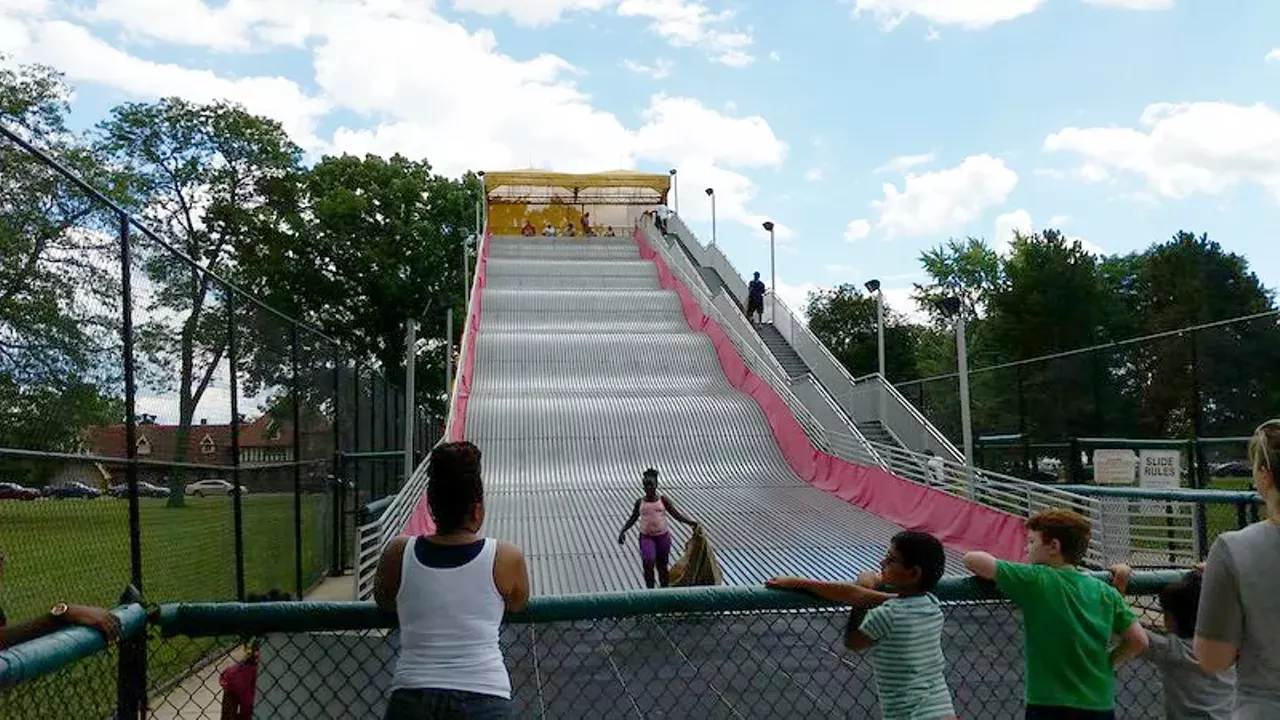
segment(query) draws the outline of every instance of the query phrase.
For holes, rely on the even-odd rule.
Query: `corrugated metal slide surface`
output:
[[[756,584],[781,573],[840,579],[877,566],[895,526],[799,480],[787,467],[758,404],[728,385],[708,338],[688,328],[675,293],[659,289],[654,264],[642,260],[632,238],[494,238],[491,242],[466,433],[484,452],[488,535],[517,543],[527,555],[535,595],[567,594],[643,588],[635,529],[624,546],[617,545],[618,531],[640,494],[641,471],[652,466],[661,472],[660,489],[687,514],[703,523],[721,560],[727,584]],[[673,561],[689,533],[677,524]]]

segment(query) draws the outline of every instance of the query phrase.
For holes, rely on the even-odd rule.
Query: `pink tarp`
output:
[[[479,331],[486,276],[490,234],[487,229],[474,272],[475,289],[465,325],[464,350],[460,356],[464,363],[458,368],[455,380],[457,387],[454,422],[446,440],[450,442],[458,442],[465,439],[466,414],[473,381],[476,337]],[[434,535],[435,528],[425,492],[408,520],[403,532],[409,535]]]
[[[770,385],[750,372],[720,324],[704,314],[688,289],[669,269],[661,256],[650,246],[642,230],[636,228],[634,235],[642,257],[655,262],[661,287],[678,293],[686,320],[693,330],[705,333],[711,341],[726,377],[736,389],[750,396],[760,405],[787,462],[794,472],[805,481],[906,529],[931,533],[948,547],[956,551],[985,550],[1002,559],[1020,560],[1024,557],[1025,529],[1022,519],[896,476],[879,468],[860,466],[822,452],[814,448],[790,409]]]

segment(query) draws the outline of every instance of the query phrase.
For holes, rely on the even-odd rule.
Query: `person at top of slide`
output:
[[[511,715],[511,683],[498,640],[505,612],[518,612],[525,607],[529,594],[529,581],[524,556],[516,546],[480,535],[485,515],[480,449],[468,442],[442,444],[434,448],[429,456],[427,499],[437,532],[433,537],[397,537],[389,543],[379,562],[373,595],[379,609],[398,613],[400,646],[391,685],[392,693],[385,717],[391,720],[426,718],[497,719]]]
[[[643,565],[646,587],[651,589],[655,587],[654,575],[656,570],[658,586],[668,588],[668,576],[671,541],[668,516],[690,527],[696,526],[697,522],[680,513],[670,499],[658,493],[658,470],[649,467],[643,474],[644,495],[636,501],[631,516],[624,525],[618,537],[619,545],[625,544],[626,532],[639,521],[640,525],[639,546]]]
[[[765,284],[761,281],[759,272],[754,272],[752,281],[748,284],[748,290],[747,317],[758,323],[762,323],[764,297],[766,292]]]
[[[1267,518],[1239,530],[1222,533],[1214,542],[1206,559],[1200,599],[1200,611],[1195,629],[1194,650],[1200,666],[1206,673],[1219,673],[1236,664],[1236,681],[1233,717],[1237,720],[1257,720],[1280,717],[1280,604],[1275,600],[1280,594],[1280,499],[1277,481],[1280,474],[1280,418],[1259,425],[1247,446],[1253,472],[1253,487],[1266,502]]]

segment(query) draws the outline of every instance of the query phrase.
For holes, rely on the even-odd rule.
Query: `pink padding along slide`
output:
[[[677,292],[690,329],[706,334],[711,341],[725,375],[733,387],[753,398],[762,409],[788,465],[804,481],[906,529],[931,533],[953,551],[985,550],[1002,559],[1017,561],[1023,559],[1026,533],[1022,519],[896,476],[880,468],[861,466],[827,454],[814,447],[790,409],[770,385],[748,369],[724,330],[718,323],[704,314],[688,289],[650,245],[643,231],[638,228],[633,233],[642,257],[655,263],[661,288]]]
[[[455,381],[457,387],[456,414],[447,438],[447,442],[458,442],[465,439],[466,416],[473,380],[476,339],[480,326],[489,250],[490,231],[486,230],[480,253],[474,272],[475,289],[465,326],[467,330],[463,340],[464,350],[461,354],[464,363],[459,367]],[[414,536],[423,535],[427,536],[434,535],[436,530],[425,492],[407,522],[402,534]]]

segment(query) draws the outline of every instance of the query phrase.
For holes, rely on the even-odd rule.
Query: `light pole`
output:
[[[678,184],[677,169],[668,170],[672,180],[671,190],[673,197],[673,209],[677,215],[679,212],[679,201]]]
[[[776,282],[775,243],[775,224],[771,221],[764,221],[763,228],[769,232],[770,241],[771,297],[770,307],[771,311],[771,318],[770,322],[776,327],[776,309],[777,305]]]
[[[868,292],[876,296],[877,312],[878,369],[882,384],[879,394],[879,409],[880,421],[887,429],[887,402],[888,384],[886,372],[886,362],[883,294],[881,284],[878,279],[873,279],[863,284]]]
[[[887,380],[886,371],[885,348],[884,317],[883,298],[880,280],[872,279],[863,285],[869,293],[875,295],[877,304],[877,326],[878,348],[878,373]]]
[[[956,297],[947,297],[937,301],[935,305],[944,316],[955,321],[955,326],[957,349],[962,431],[966,464],[969,468],[970,480],[970,497],[973,498],[973,479],[972,470],[974,462],[972,424],[967,353],[966,326],[961,300]]]
[[[714,189],[712,188],[708,188],[704,191],[711,201],[711,214],[712,232],[711,245],[716,246],[716,207]]]

